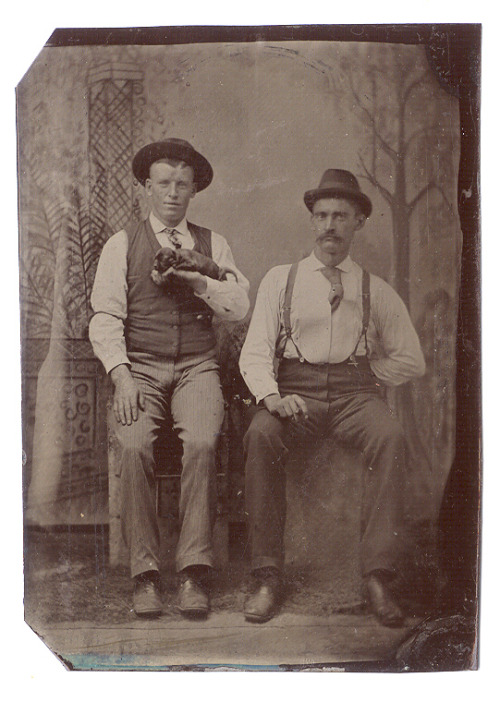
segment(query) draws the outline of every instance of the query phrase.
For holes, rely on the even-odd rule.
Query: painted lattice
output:
[[[116,232],[123,226],[130,214],[133,195],[133,178],[130,166],[135,149],[134,138],[142,92],[141,73],[124,65],[98,68],[91,72],[89,79],[89,150],[91,183],[90,198],[90,215],[93,230],[97,232]]]

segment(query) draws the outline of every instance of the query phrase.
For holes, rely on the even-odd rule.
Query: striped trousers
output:
[[[115,425],[119,446],[119,469],[121,477],[121,517],[123,538],[130,551],[131,577],[149,570],[158,570],[160,566],[160,539],[156,508],[156,494],[154,448],[167,417],[172,417],[174,430],[178,433],[183,449],[179,512],[180,520],[180,533],[176,554],[176,567],[178,571],[191,565],[204,565],[213,567],[213,556],[211,539],[216,507],[216,478],[215,455],[224,413],[224,406],[215,351],[176,360],[143,353],[129,353],[132,374],[145,396],[145,410],[139,412],[139,418],[129,426]]]

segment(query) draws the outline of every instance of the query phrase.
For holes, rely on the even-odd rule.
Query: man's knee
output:
[[[183,439],[183,455],[197,458],[198,457],[208,456],[213,457],[217,450],[219,443],[219,434],[209,435],[206,436],[193,434],[193,435]]]
[[[282,446],[281,436],[283,432],[281,422],[275,417],[264,411],[259,411],[254,417],[244,437],[243,442],[245,453],[252,448],[273,448]]]
[[[396,418],[391,415],[376,423],[369,438],[367,451],[376,453],[388,451],[403,458],[406,452],[407,442],[402,426]]]
[[[133,424],[129,426],[118,426],[116,433],[118,442],[119,454],[122,461],[137,458],[148,460],[152,459],[153,455],[153,438],[149,432],[142,431],[140,426]]]
[[[406,444],[406,438],[402,427],[399,421],[395,417],[390,417],[390,419],[382,424],[380,432],[380,438],[383,443],[397,446]]]

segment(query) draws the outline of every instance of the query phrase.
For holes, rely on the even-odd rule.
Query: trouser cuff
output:
[[[381,571],[385,573],[390,577],[394,577],[396,575],[397,571],[393,563],[389,561],[381,560],[373,560],[362,565],[362,576],[365,577],[376,571]]]
[[[146,564],[131,566],[131,577],[134,578],[146,572],[151,571],[155,571],[159,572],[159,564],[148,563],[150,564]]]
[[[262,556],[257,558],[252,559],[251,566],[251,570],[254,571],[261,568],[271,567],[276,569],[281,572],[283,569],[283,560],[271,557]]]
[[[179,572],[190,566],[205,566],[210,568],[214,568],[214,561],[212,557],[204,555],[202,556],[195,556],[185,556],[181,558],[176,559],[176,571]]]

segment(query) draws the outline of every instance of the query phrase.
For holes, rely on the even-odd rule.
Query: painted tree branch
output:
[[[424,187],[417,194],[408,204],[409,212],[411,214],[416,206],[427,194],[433,190],[435,190],[440,193],[447,206],[447,207],[451,209],[451,205],[447,198],[446,194],[441,186],[432,180]]]
[[[420,76],[413,80],[407,87],[404,91],[402,96],[403,104],[406,105],[413,90],[423,83],[429,76],[429,71],[424,71]]]
[[[427,126],[417,130],[412,134],[409,137],[406,141],[404,145],[404,153],[407,153],[411,144],[414,140],[427,133],[440,129],[440,124],[433,124],[428,126]]]
[[[378,181],[374,175],[367,167],[361,155],[358,154],[359,161],[364,171],[364,175],[360,176],[367,179],[373,186],[377,188],[387,202],[392,206],[394,195]]]
[[[390,158],[396,161],[398,157],[398,155],[396,151],[381,134],[377,127],[375,116],[370,111],[362,102],[352,80],[352,76],[348,70],[348,78],[351,90],[356,103],[368,120],[373,129],[373,133],[379,142],[382,148]]]

